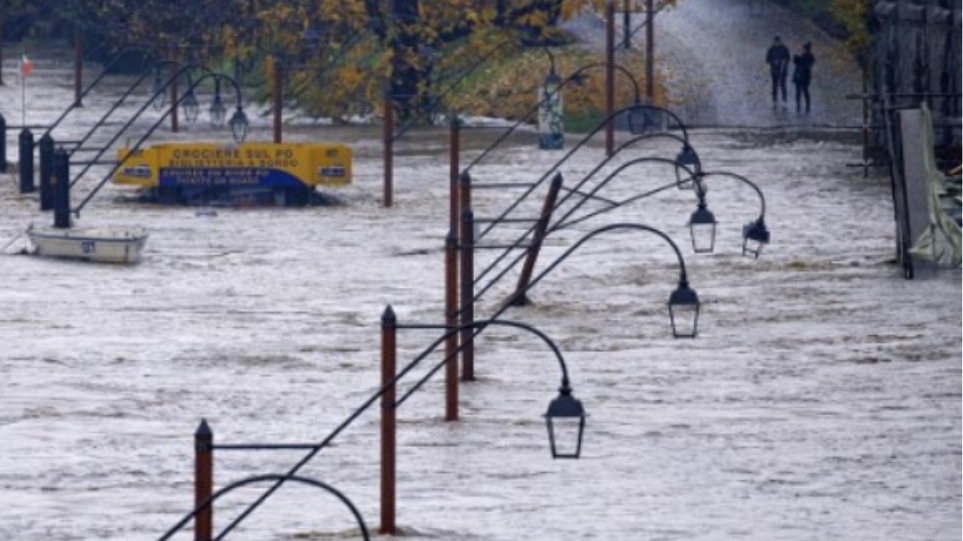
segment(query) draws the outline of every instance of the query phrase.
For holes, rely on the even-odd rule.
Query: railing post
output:
[[[30,193],[35,191],[34,178],[34,137],[32,133],[28,128],[24,127],[20,133],[18,142],[19,144],[19,160],[20,194]]]
[[[196,509],[209,500],[213,493],[213,450],[214,436],[206,420],[202,420],[195,433],[194,439],[195,443],[195,493],[194,504]],[[199,510],[195,516],[195,541],[210,541],[213,537],[213,505],[208,505],[203,509]]]
[[[605,114],[608,119],[605,129],[606,134],[605,141],[606,154],[609,158],[614,155],[614,134],[615,122],[611,118],[614,112],[615,92],[615,9],[613,0],[608,0],[606,7],[606,46],[605,105]]]
[[[388,305],[382,316],[382,388],[387,387],[382,396],[381,429],[381,521],[379,533],[383,535],[397,535],[396,516],[396,410],[395,406],[396,390],[392,382],[396,376],[397,332],[397,319],[392,308]]]
[[[40,199],[40,211],[48,211],[54,208],[54,198],[52,184],[52,178],[54,175],[54,165],[55,141],[49,133],[45,133],[41,138],[38,144],[39,156],[39,177]]]
[[[282,82],[283,76],[283,69],[280,58],[277,56],[272,57],[273,63],[273,82],[272,86],[273,118],[273,142],[276,144],[281,144],[283,139],[282,126],[283,92],[283,86]]]
[[[54,177],[56,181],[54,197],[54,228],[65,229],[70,228],[71,224],[70,209],[70,185],[69,156],[65,149],[62,147],[55,152],[54,165]]]
[[[461,297],[459,319],[460,325],[470,325],[474,320],[474,218],[471,203],[471,177],[466,174],[461,176],[461,184],[460,188],[462,213],[461,228],[459,237],[461,252],[460,272],[461,276],[460,283]],[[475,380],[474,371],[474,356],[473,331],[469,326],[461,330],[462,358],[462,381],[471,381]]]
[[[552,216],[563,181],[563,176],[559,172],[553,179],[546,197],[541,215],[534,229],[532,243],[528,250],[515,292],[509,300],[509,304],[513,306],[525,306],[531,303],[526,294],[537,260]]]
[[[383,181],[383,206],[390,209],[393,205],[393,153],[394,131],[394,107],[390,94],[386,91],[384,102],[383,141],[383,158],[384,162]]]
[[[8,170],[7,143],[6,137],[7,133],[7,126],[5,118],[1,113],[0,115],[0,173],[6,173]],[[2,54],[2,49],[0,49],[0,54]],[[0,22],[2,22],[2,18],[0,18]]]
[[[446,326],[452,329],[458,326],[458,269],[457,265],[458,253],[458,238],[455,229],[451,229],[446,237],[445,262],[445,302],[446,306],[445,313]],[[453,422],[459,420],[458,355],[458,333],[451,331],[446,339],[445,355],[448,360],[445,369],[446,402],[445,413],[446,421]]]
[[[75,23],[74,31],[75,35],[74,37],[75,45],[74,87],[75,99],[74,107],[82,107],[82,101],[83,57],[83,48],[81,27],[79,23]]]

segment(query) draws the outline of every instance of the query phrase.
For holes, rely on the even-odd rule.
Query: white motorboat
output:
[[[96,262],[124,264],[132,264],[139,261],[148,236],[146,229],[138,227],[82,228],[75,229],[39,228],[31,226],[25,231],[33,247],[33,253],[40,256],[49,257],[78,259]]]

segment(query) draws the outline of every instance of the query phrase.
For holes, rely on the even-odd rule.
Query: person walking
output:
[[[779,90],[781,90],[782,100],[784,104],[787,102],[787,91],[786,82],[791,55],[789,50],[782,42],[780,36],[775,36],[772,44],[769,48],[766,55],[766,62],[770,67],[770,72],[772,80],[772,92],[773,108],[777,108]]]
[[[801,104],[803,97],[805,101],[805,112],[810,113],[811,107],[810,86],[812,78],[812,69],[815,62],[815,58],[811,51],[812,43],[808,41],[803,47],[802,53],[798,55],[793,56],[794,69],[793,80],[796,92],[795,96],[797,113],[801,113]]]

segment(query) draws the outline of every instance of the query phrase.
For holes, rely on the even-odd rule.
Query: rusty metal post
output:
[[[383,535],[397,535],[396,516],[396,436],[397,424],[395,403],[396,399],[395,387],[392,383],[396,376],[397,334],[397,319],[391,306],[387,306],[382,316],[382,387],[386,389],[382,396],[381,431],[381,521],[379,533]]]
[[[461,200],[461,228],[459,236],[461,253],[460,270],[460,290],[461,296],[459,321],[461,325],[470,325],[474,319],[474,217],[472,209],[471,176],[465,173],[461,178],[460,192]],[[471,381],[475,380],[474,371],[474,356],[473,331],[470,327],[461,330],[462,358],[462,381]]]
[[[206,420],[202,420],[194,435],[195,445],[195,509],[199,509],[213,494],[213,433]],[[213,505],[208,505],[204,509],[200,509],[195,516],[195,524],[194,533],[195,541],[210,541],[213,537]]]
[[[455,115],[450,125],[450,182],[449,205],[449,232],[446,238],[445,275],[445,317],[446,325],[452,328],[458,325],[458,235],[460,203],[459,198],[460,164],[460,119]],[[459,421],[458,373],[459,369],[458,348],[458,333],[451,333],[446,340],[446,355],[447,361],[445,373],[446,397],[445,418],[447,422]]]
[[[453,228],[446,237],[445,262],[445,320],[446,326],[453,329],[458,326],[458,267],[457,263],[458,255],[458,236]],[[445,385],[446,391],[445,420],[449,422],[459,421],[458,346],[458,333],[451,332],[446,339],[445,353],[447,361],[445,369]]]
[[[532,243],[528,250],[515,292],[509,300],[509,304],[513,306],[525,306],[531,303],[525,292],[530,284],[532,275],[552,216],[563,181],[563,176],[559,173],[553,178],[543,206],[543,210],[534,230]]]
[[[615,90],[615,9],[613,0],[609,0],[606,5],[606,40],[605,109],[605,115],[608,120],[605,129],[605,141],[606,155],[610,157],[614,155],[614,132],[615,124],[611,117],[614,112]]]
[[[654,42],[654,27],[655,9],[653,0],[646,0],[646,42],[645,65],[646,80],[645,85],[646,98],[649,105],[654,105],[655,83],[654,56],[655,47]]]
[[[75,51],[74,74],[74,88],[75,98],[74,107],[82,107],[82,101],[83,57],[83,48],[81,27],[79,23],[75,23],[74,30]]]
[[[171,112],[170,116],[171,122],[171,129],[172,133],[178,133],[179,129],[178,114],[178,78],[174,77],[171,81],[170,85],[171,99]],[[179,65],[175,63],[171,67],[172,73],[176,73],[179,69]]]
[[[282,129],[283,90],[282,80],[283,78],[283,68],[280,59],[275,56],[273,59],[273,83],[272,87],[273,117],[273,141],[276,145],[282,143],[283,138]]]
[[[384,162],[383,181],[383,206],[390,209],[393,205],[393,154],[394,132],[394,106],[390,95],[387,91],[385,95],[384,106],[383,137],[383,158]]]

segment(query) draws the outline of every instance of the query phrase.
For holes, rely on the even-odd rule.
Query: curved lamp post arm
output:
[[[557,220],[556,225],[550,228],[547,233],[568,227],[634,202],[677,186],[677,181],[660,186],[642,194],[638,194],[609,207],[592,212],[587,215],[566,223],[566,219],[570,217],[588,201],[588,197],[577,203]],[[680,165],[672,160],[656,157],[644,157],[631,160],[621,165],[601,181],[592,191],[588,192],[588,196],[593,196],[612,180],[630,167],[645,163],[652,163],[665,165],[683,170],[691,176],[695,176],[695,172],[686,166]]]
[[[116,55],[113,60],[103,67],[102,71],[83,91],[80,96],[81,100],[87,96],[98,84],[110,74],[111,69],[119,63],[122,58],[130,53],[140,52],[146,56],[149,54],[139,49],[125,49]],[[51,134],[70,113],[78,107],[76,99],[48,128],[41,137]],[[140,84],[143,79],[139,79],[135,86]]]
[[[708,172],[704,172],[700,175],[705,178],[714,176],[719,177],[728,177],[739,181],[747,185],[753,189],[759,197],[761,209],[760,210],[760,220],[764,220],[766,211],[766,202],[764,194],[757,184],[751,181],[747,178],[741,175],[729,172],[721,171],[712,171]]]
[[[559,199],[553,210],[560,208],[564,204],[593,177],[618,155],[621,151],[637,143],[650,139],[663,138],[672,139],[687,145],[686,141],[678,135],[667,132],[657,132],[636,136],[617,147],[611,156],[605,156],[601,162],[572,188],[565,189],[566,193]],[[507,250],[500,255],[484,270],[477,277],[478,281],[482,279],[510,255],[510,250]],[[500,219],[505,218],[511,209],[480,231],[477,240],[481,239],[492,229],[496,226]],[[521,243],[527,236],[535,231],[537,225],[533,224],[516,239],[514,245]],[[505,274],[526,256],[523,254],[514,261],[500,275]],[[642,196],[637,196],[631,199],[631,202],[653,194],[649,193]],[[677,165],[684,170],[689,171],[685,165]],[[655,192],[662,191],[661,187]]]
[[[618,223],[605,226],[590,232],[580,239],[547,267],[538,275],[532,279],[529,285],[519,293],[525,294],[530,290],[555,268],[571,255],[581,246],[593,238],[604,233],[616,230],[635,230],[648,232],[656,235],[666,242],[676,254],[680,275],[679,284],[688,284],[687,272],[684,259],[680,249],[670,237],[661,231],[645,224],[631,223]]]
[[[221,541],[226,536],[285,483],[285,479],[294,477],[297,473],[359,417],[380,400],[388,391],[392,389],[437,347],[445,341],[446,336],[432,344],[432,346],[413,360],[380,388],[318,444],[314,447],[282,477],[277,479],[275,483],[235,518],[213,541]],[[564,362],[557,347],[552,347],[553,352],[557,355],[563,374],[563,378],[567,378],[567,372]],[[395,320],[394,312],[389,305],[382,317],[382,321]],[[509,325],[530,330],[544,340],[552,341],[548,337],[534,329],[527,329],[527,325],[523,324]],[[445,359],[429,373],[434,374],[449,361]],[[492,323],[492,320],[472,323],[478,328]],[[448,329],[449,333],[453,332],[449,326],[438,326],[430,328]],[[166,536],[158,541],[166,541]],[[396,407],[401,403],[396,401]]]
[[[551,349],[558,363],[562,374],[561,388],[571,390],[569,375],[565,361],[557,345],[546,334],[535,327],[524,323],[508,320],[493,319],[477,320],[467,324],[456,326],[413,324],[399,324],[395,327],[404,330],[446,330],[445,334],[431,344],[417,357],[416,362],[424,359],[448,339],[464,330],[476,330],[475,336],[490,325],[509,327],[526,331],[536,335]],[[446,357],[441,363],[434,367],[408,390],[402,397],[395,402],[395,406],[399,407],[429,380],[436,373],[451,360]],[[458,346],[460,351],[462,346]]]
[[[360,512],[354,504],[341,492],[328,484],[309,478],[288,474],[265,474],[244,479],[231,483],[213,494],[166,532],[158,541],[164,541],[168,540],[186,526],[200,513],[213,505],[215,501],[235,490],[249,485],[272,481],[278,483],[293,482],[306,485],[324,490],[334,496],[344,504],[352,514],[361,532],[362,538],[366,541],[370,541],[368,529]]]
[[[677,186],[676,182],[668,183],[636,195],[617,203],[610,203],[609,207],[594,211],[577,219],[565,222],[570,217],[610,181],[626,169],[640,163],[655,163],[669,165],[682,169],[689,173],[694,174],[691,170],[670,160],[654,157],[645,157],[636,159],[621,165],[618,169],[607,176],[602,182],[559,218],[554,225],[546,229],[546,236],[556,231],[567,228],[586,221],[597,216],[648,197],[671,189]],[[491,289],[521,261],[527,257],[527,251],[522,251],[492,279],[476,293],[474,300],[477,301]],[[476,279],[480,281],[506,259],[510,254],[512,250],[506,250],[485,269],[479,273]],[[513,246],[519,245],[535,230],[535,226],[530,226],[528,230],[518,237]],[[555,209],[560,208],[579,188],[572,189],[556,204]],[[598,166],[585,180],[586,181],[602,167]]]
[[[240,85],[234,79],[228,76],[211,72],[193,81],[191,85],[167,110],[148,130],[129,151],[129,155],[137,151],[164,121],[174,108],[178,107],[191,91],[208,78],[220,78],[232,82],[239,101],[241,97]],[[90,192],[73,212],[78,218],[81,211],[88,203],[121,167],[127,159],[122,159],[117,162],[95,188]],[[152,100],[148,100],[131,119],[111,140],[104,148],[106,149],[112,146],[133,123],[151,104]],[[155,97],[165,90],[170,83],[185,70],[191,69],[192,65],[179,69],[159,91],[155,93]],[[83,173],[73,182],[78,182]],[[242,107],[238,101],[238,108]],[[85,173],[89,166],[84,171]]]

